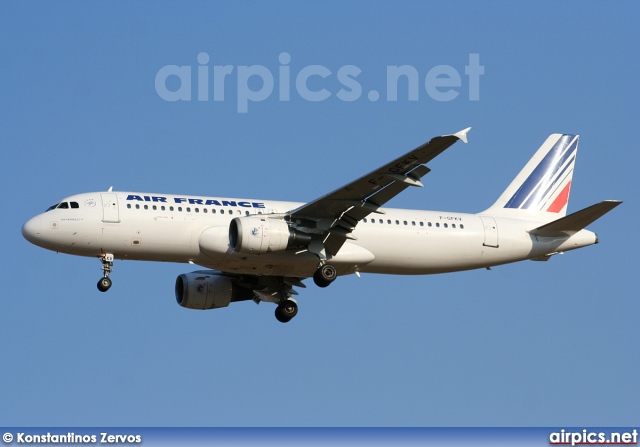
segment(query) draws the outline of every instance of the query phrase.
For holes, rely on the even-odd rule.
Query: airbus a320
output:
[[[179,275],[175,284],[176,300],[182,307],[199,310],[222,308],[233,302],[249,300],[276,303],[275,315],[279,322],[289,322],[298,312],[295,287],[305,287],[302,281],[311,277],[318,287],[328,287],[338,276],[365,273],[412,275],[433,274],[491,267],[525,260],[546,261],[554,255],[597,243],[599,238],[585,227],[619,205],[622,201],[606,200],[568,215],[567,210],[578,145],[578,134],[551,134],[492,206],[478,214],[387,208],[386,204],[406,188],[423,186],[421,180],[430,170],[426,165],[459,140],[467,143],[468,128],[454,134],[439,136],[331,193],[307,203],[247,199],[113,191],[83,193],[65,198],[24,224],[21,232],[29,242],[52,251],[100,259],[103,273],[96,287],[103,292],[110,289],[114,260],[163,261],[196,264],[207,269]]]

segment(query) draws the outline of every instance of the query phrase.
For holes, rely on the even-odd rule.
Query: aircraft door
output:
[[[117,194],[113,193],[105,193],[101,194],[103,210],[103,222],[120,223],[119,214],[119,210],[118,203]]]
[[[497,226],[496,222],[494,218],[485,216],[480,216],[481,220],[483,224],[484,230],[484,246],[493,247],[498,248],[498,233]]]

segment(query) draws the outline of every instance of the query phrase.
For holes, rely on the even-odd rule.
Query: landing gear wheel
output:
[[[329,264],[324,264],[314,273],[313,278],[316,285],[323,288],[328,286],[334,281],[337,276],[337,271],[335,267]]]
[[[298,307],[295,301],[289,299],[278,305],[275,311],[275,316],[277,320],[283,323],[289,322],[293,318],[297,315]]]
[[[103,277],[98,281],[97,286],[98,290],[102,292],[106,292],[112,285],[112,281],[107,277]]]

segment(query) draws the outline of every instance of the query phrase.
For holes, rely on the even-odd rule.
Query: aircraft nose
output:
[[[36,244],[41,234],[41,221],[38,216],[32,218],[25,223],[22,228],[22,234],[25,239],[30,242]]]

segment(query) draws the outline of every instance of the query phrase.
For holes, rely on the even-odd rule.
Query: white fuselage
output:
[[[63,200],[69,207],[52,209],[29,220],[23,227],[24,236],[35,244],[54,251],[83,256],[98,257],[110,252],[117,259],[180,262],[188,262],[227,272],[257,275],[311,277],[319,264],[318,255],[306,250],[289,250],[261,255],[237,253],[229,247],[228,230],[232,218],[254,215],[276,218],[299,207],[302,203],[119,192],[97,192],[74,195]],[[566,236],[543,238],[526,232],[538,226],[540,222],[489,215],[384,208],[384,214],[373,214],[359,223],[352,233],[356,240],[348,240],[330,261],[341,275],[358,272],[397,274],[431,274],[481,268],[544,256],[592,244],[598,241],[594,233],[584,230]]]

